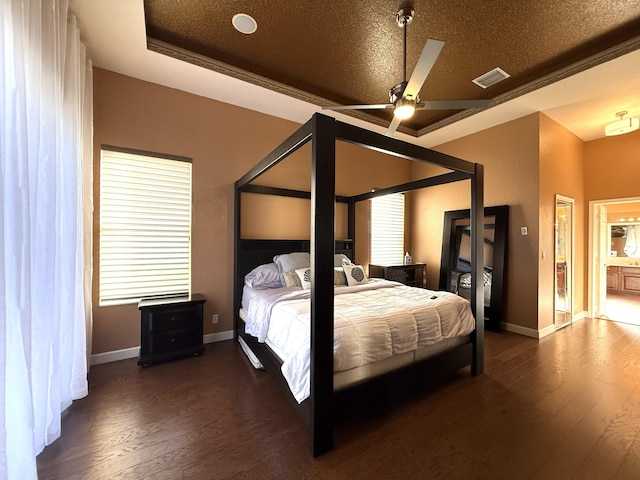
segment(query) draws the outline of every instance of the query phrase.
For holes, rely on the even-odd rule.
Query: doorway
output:
[[[640,231],[640,197],[590,202],[590,222],[591,226],[589,290],[590,300],[590,316],[625,323],[640,325],[640,262],[640,252],[631,250],[630,247]]]
[[[554,311],[554,322],[556,330],[572,323],[573,315],[573,244],[574,240],[573,223],[574,199],[556,194],[555,203],[555,288]]]

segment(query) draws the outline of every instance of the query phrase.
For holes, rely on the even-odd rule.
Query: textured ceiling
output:
[[[528,2],[508,0],[483,1],[419,0],[398,3],[379,0],[357,2],[341,0],[331,2],[279,0],[230,1],[192,0],[144,0],[147,46],[151,50],[226,74],[318,105],[388,103],[388,89],[403,80],[403,33],[394,20],[399,7],[410,6],[417,12],[407,31],[407,73],[409,77],[427,39],[434,38],[446,42],[420,93],[421,100],[493,99],[494,106],[640,47],[640,1],[537,0]],[[470,115],[473,111],[420,111],[412,118],[403,122],[400,131],[419,136]],[[511,77],[485,90],[470,81],[496,67],[504,69]],[[258,22],[257,31],[251,35],[241,34],[232,27],[231,20],[236,13],[248,13]],[[357,117],[378,125],[389,125],[391,111],[350,111]]]

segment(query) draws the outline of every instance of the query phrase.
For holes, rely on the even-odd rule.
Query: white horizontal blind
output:
[[[101,150],[100,203],[99,305],[134,303],[145,297],[169,296],[189,294],[191,281],[190,257],[192,185],[192,166],[190,162],[119,151]]]
[[[404,194],[398,193],[372,198],[371,203],[371,263],[382,265],[397,265],[403,263],[404,253]]]

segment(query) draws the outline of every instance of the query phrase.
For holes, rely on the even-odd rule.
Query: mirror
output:
[[[629,223],[624,224],[609,224],[609,237],[610,243],[609,256],[614,257],[621,257],[640,258],[640,223],[631,224]]]
[[[556,194],[555,203],[555,253],[554,257],[555,271],[554,322],[556,329],[572,323],[573,313],[573,230],[573,217],[574,199]]]
[[[508,219],[509,209],[507,205],[493,207],[484,208],[484,272],[483,277],[485,309],[485,325],[492,330],[499,330],[502,319],[505,281],[506,244],[508,232]],[[470,230],[470,210],[445,211],[444,221],[442,249],[439,288],[456,293],[470,300],[471,284],[471,274],[470,249],[471,245]]]

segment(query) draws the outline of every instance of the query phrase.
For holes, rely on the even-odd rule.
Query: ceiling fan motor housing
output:
[[[402,28],[407,25],[412,21],[415,11],[411,7],[406,7],[399,10],[396,16],[396,21],[398,26]]]
[[[389,92],[390,103],[396,104],[397,100],[402,98],[408,82],[406,80],[392,87]],[[416,98],[412,98],[408,96],[404,99],[407,100],[414,101],[415,103],[419,103],[419,98],[416,94]]]

